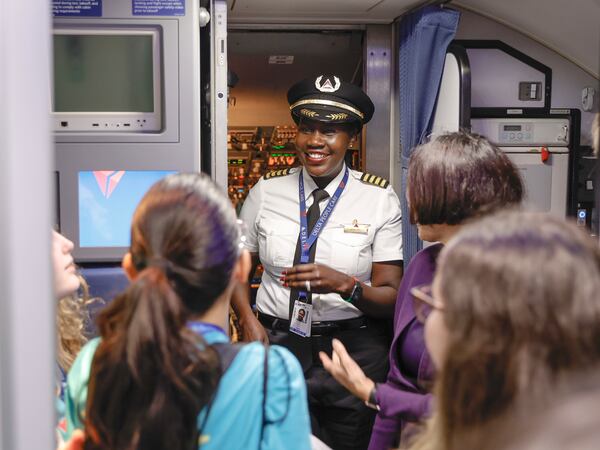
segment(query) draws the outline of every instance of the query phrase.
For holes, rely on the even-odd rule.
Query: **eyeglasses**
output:
[[[412,297],[413,307],[416,317],[419,322],[424,323],[432,310],[444,311],[444,307],[442,303],[435,299],[432,295],[432,289],[431,285],[423,285],[421,286],[414,287],[409,291]]]

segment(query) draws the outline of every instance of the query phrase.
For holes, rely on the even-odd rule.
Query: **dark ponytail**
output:
[[[131,254],[138,274],[128,289],[114,301],[99,317],[98,324],[102,340],[93,359],[86,412],[86,449],[132,450],[137,449],[195,449],[198,445],[197,416],[213,395],[220,376],[219,360],[216,352],[186,326],[191,317],[207,311],[227,286],[238,254],[235,215],[229,202],[206,177],[199,175],[175,175],[160,182],[151,189],[139,205],[133,220]]]

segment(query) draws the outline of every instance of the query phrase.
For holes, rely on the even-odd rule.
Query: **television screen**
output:
[[[161,130],[162,124],[161,111],[162,95],[161,70],[161,30],[156,27],[115,27],[68,28],[54,28],[53,49],[53,114],[55,131],[68,132],[145,132]]]
[[[106,35],[58,34],[54,37],[54,112],[154,112],[153,59],[153,50],[152,35]]]
[[[130,243],[130,230],[131,220],[135,209],[145,193],[154,183],[169,174],[175,173],[175,171],[82,171],[78,173],[79,213],[79,247],[128,247]]]

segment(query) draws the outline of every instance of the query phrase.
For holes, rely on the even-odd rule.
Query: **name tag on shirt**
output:
[[[351,224],[344,224],[344,233],[368,234],[368,230],[370,226],[370,224],[363,224],[359,223],[357,219],[354,219]]]

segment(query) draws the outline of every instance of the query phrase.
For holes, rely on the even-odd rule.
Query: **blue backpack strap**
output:
[[[211,347],[215,349],[219,356],[221,369],[221,373],[224,374],[230,366],[237,355],[242,348],[245,344],[241,343],[237,343],[233,344],[228,342],[224,343],[220,343],[212,344]]]
[[[221,376],[226,372],[239,352],[245,344],[240,343],[232,344],[228,342],[223,343],[215,343],[210,346],[218,353],[220,362]],[[201,434],[202,430],[204,429],[210,415],[210,412],[215,398],[216,390],[212,398],[206,406],[207,410],[198,433]]]
[[[218,343],[212,345],[219,355],[222,374],[225,373],[239,352],[245,344],[241,343],[232,344],[230,343]],[[262,420],[260,434],[259,445],[262,445],[264,433],[264,429],[267,424],[266,411],[268,380],[268,363],[269,347],[268,345],[264,345],[263,378]],[[200,431],[203,429],[208,419],[214,399],[214,396],[207,406],[207,412],[204,418]]]
[[[267,397],[268,379],[268,367],[269,345],[267,344],[264,345],[263,380],[263,389],[262,412],[262,424],[261,428],[260,435],[259,445],[263,445],[262,444],[264,433],[265,426],[267,425],[266,410]]]

